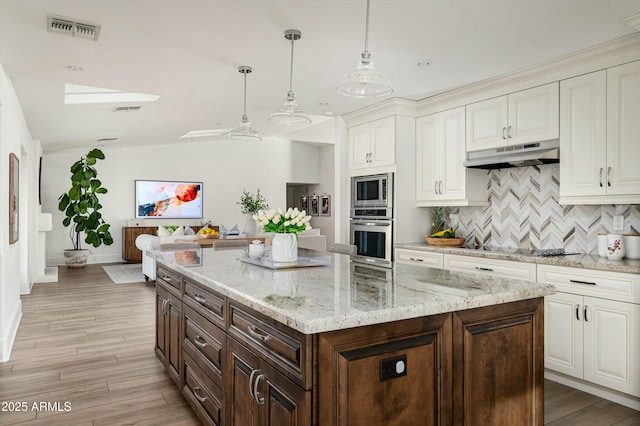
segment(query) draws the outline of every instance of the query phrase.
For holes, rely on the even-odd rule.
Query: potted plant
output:
[[[274,262],[296,262],[298,255],[298,246],[297,242],[298,238],[298,233],[311,228],[310,222],[311,216],[306,215],[306,211],[300,211],[296,208],[289,208],[284,214],[281,209],[264,211],[260,209],[254,217],[263,227],[264,232],[274,233],[271,244],[272,248],[271,257]]]
[[[270,208],[264,197],[260,192],[258,187],[256,194],[250,193],[243,189],[243,192],[239,202],[236,203],[241,206],[241,213],[246,216],[245,223],[243,230],[243,234],[250,237],[256,235],[257,229],[256,220],[252,217],[255,215],[261,210],[266,210]]]
[[[105,158],[104,153],[99,149],[95,148],[82,157],[71,166],[71,188],[59,197],[58,209],[66,214],[62,224],[70,229],[70,238],[73,244],[73,249],[64,251],[65,262],[69,268],[80,268],[85,266],[89,253],[89,249],[82,249],[81,242],[81,233],[85,234],[84,242],[95,247],[102,245],[111,245],[113,240],[109,230],[110,225],[103,220],[101,212],[102,206],[99,202],[98,195],[107,193],[107,189],[102,186],[102,182],[97,177],[97,171],[94,167],[97,161]]]

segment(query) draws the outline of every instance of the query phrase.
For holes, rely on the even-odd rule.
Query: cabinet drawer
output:
[[[441,253],[428,252],[400,249],[396,249],[395,253],[396,255],[395,259],[399,263],[406,264],[410,264],[427,267],[442,269],[444,255]]]
[[[556,286],[558,291],[563,292],[621,301],[635,303],[640,303],[640,275],[624,273],[576,268],[548,265],[538,265],[538,281]]]
[[[244,307],[240,307],[229,303],[230,317],[229,334],[256,351],[261,354],[277,368],[304,387],[307,379],[305,370],[311,362],[306,360],[310,344],[308,349],[306,342],[308,337],[296,331],[274,321],[263,317],[259,314]]]
[[[536,282],[536,264],[513,261],[479,258],[469,256],[444,254],[444,269],[460,272],[465,272],[486,274],[499,277],[517,279]]]
[[[184,306],[184,332],[183,349],[191,358],[219,387],[223,387],[222,381],[223,361],[226,348],[226,334],[220,329],[214,325],[188,306]]]
[[[161,281],[174,288],[181,293],[182,290],[181,285],[181,278],[182,278],[180,274],[172,270],[162,266],[158,266],[156,273],[156,279]]]
[[[209,289],[204,289],[198,284],[185,277],[184,284],[184,301],[190,306],[210,321],[222,328],[225,329],[224,312],[225,305],[224,296],[220,295]]]
[[[221,425],[223,421],[224,393],[205,375],[202,372],[190,357],[186,356],[184,360],[184,375],[185,381],[182,393],[194,410],[204,425]]]

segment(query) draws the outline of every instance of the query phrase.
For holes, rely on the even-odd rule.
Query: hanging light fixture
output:
[[[369,0],[367,0],[365,38],[365,46],[356,70],[344,76],[337,88],[337,92],[343,95],[357,98],[376,97],[389,95],[394,91],[387,76],[375,70],[374,65],[370,58],[370,54],[368,50],[369,7]]]
[[[247,74],[252,73],[252,68],[249,66],[239,66],[238,71],[244,75],[244,105],[243,114],[240,125],[227,133],[227,139],[255,141],[256,140],[262,141],[260,133],[251,128],[251,124],[248,119],[246,113],[246,86]]]
[[[306,125],[312,122],[308,115],[299,109],[298,105],[295,99],[294,93],[292,89],[293,67],[293,61],[294,41],[301,39],[301,34],[300,30],[290,29],[284,32],[284,38],[291,41],[290,81],[289,90],[286,97],[283,108],[272,114],[268,119],[269,122],[280,125]]]

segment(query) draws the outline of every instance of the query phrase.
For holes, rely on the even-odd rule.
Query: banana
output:
[[[454,232],[453,228],[448,228],[433,234],[429,237],[434,238],[446,238],[445,235],[445,234],[450,235],[455,235],[455,230]]]

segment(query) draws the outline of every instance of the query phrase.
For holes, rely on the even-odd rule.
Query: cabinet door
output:
[[[167,349],[167,332],[166,334],[167,326],[166,314],[168,299],[168,291],[161,286],[156,286],[156,347],[155,349],[157,357],[166,365]]]
[[[371,123],[370,128],[370,166],[382,166],[395,164],[395,117],[391,116]]]
[[[440,192],[442,200],[458,200],[466,198],[466,170],[462,163],[465,161],[465,107],[459,107],[438,114],[441,128],[439,141],[440,147],[439,151],[440,155],[434,161],[441,162],[440,171]]]
[[[395,425],[418,424],[422,425],[451,424],[451,323],[450,314],[444,314],[412,320],[325,333],[319,335],[318,348],[318,425]]]
[[[640,398],[640,363],[638,355],[640,351],[640,305],[594,298],[585,297],[584,340],[584,379]]]
[[[543,367],[543,299],[539,298],[519,302],[461,311],[453,313],[453,368],[454,391],[453,424],[514,425],[540,425],[544,424]]]
[[[438,159],[440,155],[439,150],[440,147],[437,142],[437,133],[436,118],[437,114],[430,115],[418,118],[416,122],[416,201],[437,199],[437,185],[439,170],[439,163]]]
[[[560,197],[602,195],[606,194],[606,154],[607,150],[606,131],[606,71],[603,70],[562,81],[560,85],[560,107],[561,111],[560,140]]]
[[[279,426],[283,425],[296,426],[307,426],[311,425],[311,391],[306,391],[289,380],[283,375],[273,368],[267,363],[261,360],[261,372],[263,372],[263,376],[258,378],[259,382],[257,387],[259,394],[263,395],[264,399],[264,404],[260,406],[261,414],[260,412],[261,424],[271,426]]]
[[[167,345],[166,351],[167,359],[167,365],[169,374],[176,384],[180,386],[181,375],[180,374],[181,342],[180,329],[182,305],[182,301],[171,294],[168,294],[168,301],[166,309],[167,313],[165,320],[165,329]]]
[[[558,82],[513,93],[508,95],[508,118],[507,139],[509,145],[529,143],[555,139],[559,139],[559,95]]]
[[[507,96],[501,96],[472,104],[466,105],[466,118],[467,122],[466,129],[466,152],[474,151],[498,147],[506,145],[507,111]]]
[[[558,293],[554,295],[545,297],[545,367],[574,377],[583,378],[583,334],[584,304],[582,296],[565,293]]]
[[[607,138],[607,195],[636,195],[640,193],[640,100],[640,61],[631,63],[607,69],[607,115],[608,119]]]
[[[369,168],[370,140],[370,131],[369,124],[364,124],[362,125],[356,126],[349,129],[349,162],[351,170],[356,169]]]
[[[259,361],[258,357],[232,338],[227,338],[228,358],[227,391],[226,396],[229,400],[227,417],[229,425],[244,426],[259,425],[258,412],[258,403],[254,397],[254,385],[258,371]],[[264,398],[264,395],[257,395],[256,398]]]

